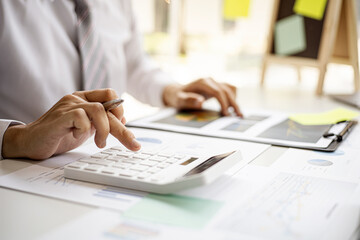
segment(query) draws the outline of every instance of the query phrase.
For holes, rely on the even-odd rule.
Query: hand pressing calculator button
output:
[[[164,194],[173,193],[182,190],[210,183],[235,164],[241,161],[242,157],[239,150],[214,156],[193,156],[174,153],[165,150],[161,151],[146,151],[132,152],[120,146],[116,146],[82,159],[80,159],[65,166],[64,171],[64,176],[68,178],[90,182],[115,186],[144,191]]]

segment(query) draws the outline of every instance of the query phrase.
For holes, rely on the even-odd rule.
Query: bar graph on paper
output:
[[[36,175],[30,177],[25,180],[28,181],[26,182],[35,184],[38,183],[46,184],[57,185],[64,187],[68,187],[75,183],[76,182],[75,180],[67,179],[64,176],[63,172],[63,168],[55,168],[50,170],[46,170]]]
[[[7,175],[0,178],[0,185],[27,192],[35,193],[41,195],[72,201],[91,205],[110,208],[125,211],[142,198],[145,194],[139,192],[113,187],[68,179],[64,177],[63,166],[53,168],[36,165],[31,166]]]
[[[332,215],[336,210],[340,202],[350,196],[356,188],[356,184],[310,177],[285,173],[281,173],[260,191],[249,199],[245,204],[240,206],[219,223],[221,229],[229,231],[236,231],[262,237],[273,239],[320,239]]]
[[[36,183],[45,184],[63,187],[69,187],[71,188],[76,187],[80,187],[86,185],[91,185],[91,183],[87,183],[80,181],[69,179],[64,177],[63,167],[55,169],[52,169],[48,171],[41,172],[40,174],[33,176],[26,180],[30,183]],[[104,198],[111,200],[115,200],[125,202],[129,202],[132,200],[127,196],[141,196],[141,194],[136,194],[136,192],[132,192],[128,190],[107,186],[102,186],[97,184],[93,186],[99,186],[101,188],[95,187],[94,191],[91,196],[94,196]]]

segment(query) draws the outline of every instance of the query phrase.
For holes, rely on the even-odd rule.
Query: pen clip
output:
[[[337,134],[331,133],[327,133],[329,132],[323,134],[324,139],[325,138],[334,137],[334,140],[338,141],[336,142],[341,142],[343,140],[342,136]]]

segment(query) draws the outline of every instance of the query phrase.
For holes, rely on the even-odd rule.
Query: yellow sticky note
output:
[[[242,17],[248,17],[249,13],[250,4],[250,0],[224,0],[224,15],[225,19],[232,20]]]
[[[323,17],[327,2],[327,0],[296,0],[295,4],[293,9],[295,13],[311,18],[318,20],[319,20],[323,19]]]
[[[290,116],[289,119],[293,120],[294,121],[303,125],[321,125],[334,124],[341,121],[351,120],[358,116],[360,114],[357,112],[342,108],[338,108],[333,110],[326,112],[314,114],[295,114]]]

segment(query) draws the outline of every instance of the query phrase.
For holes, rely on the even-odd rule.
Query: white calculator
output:
[[[121,187],[138,190],[163,194],[172,193],[182,190],[210,183],[235,164],[242,160],[241,151],[235,151],[214,156],[202,157],[179,154],[163,151],[158,152],[154,151],[145,151],[133,152],[126,149],[121,146],[117,146],[105,150],[88,157],[80,159],[64,167],[64,177],[78,180]]]

